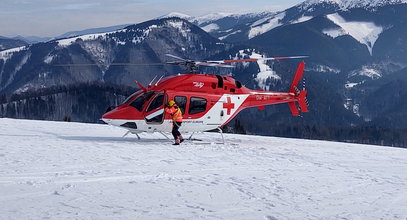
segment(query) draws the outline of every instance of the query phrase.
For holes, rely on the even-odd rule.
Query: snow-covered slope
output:
[[[172,146],[170,142],[159,134],[142,134],[141,141],[134,137],[122,138],[123,130],[105,125],[4,119],[0,120],[0,219],[216,219],[407,219],[407,197],[405,187],[407,183],[407,151],[403,149],[318,141],[237,135],[225,135],[227,145],[185,143],[178,147]],[[195,136],[207,142],[220,141],[220,135],[215,133],[205,133]]]
[[[335,29],[331,29],[324,31],[324,33],[334,38],[344,35],[350,35],[355,39],[362,44],[366,45],[371,55],[372,55],[372,51],[373,47],[379,36],[383,31],[383,27],[377,25],[372,22],[355,22],[357,21],[350,22],[346,21],[337,13],[333,14],[327,15],[327,18],[337,25],[339,28]]]
[[[94,34],[101,33],[110,32],[121,29],[126,28],[124,27],[128,26],[132,24],[121,24],[123,25],[119,25],[107,27],[95,28],[78,31],[71,31],[58,36],[53,39],[55,39],[68,38],[76,36]]]
[[[193,18],[189,15],[177,12],[172,12],[170,13],[169,13],[165,15],[158,17],[158,19],[165,18],[169,18],[176,17],[184,19],[188,19]]]
[[[237,17],[241,15],[237,14],[229,13],[222,12],[219,12],[215,13],[211,13],[206,15],[195,17],[190,19],[190,21],[195,23],[195,21],[198,25],[205,24],[212,22],[212,21],[221,19],[226,17],[231,16]]]
[[[309,7],[314,5],[323,3],[330,4],[338,6],[341,10],[348,10],[354,8],[361,8],[372,9],[383,6],[390,5],[398,4],[407,3],[407,0],[307,0],[302,3],[298,5],[301,6],[305,8],[309,8]]]
[[[294,6],[278,12],[274,12],[268,11],[259,13],[237,14],[217,13],[197,18],[189,18],[189,20],[221,40],[233,42],[239,42],[254,38],[278,27],[305,22],[317,17],[330,14],[334,14],[338,12],[348,12],[355,9],[360,9],[368,12],[372,12],[376,11],[380,8],[386,6],[406,4],[407,0],[306,0]],[[382,27],[377,27],[374,23],[370,22],[361,23],[364,27],[358,31],[366,35],[371,35],[368,40],[372,40],[382,31]],[[333,34],[338,35],[337,30]],[[374,32],[371,34],[372,28]]]

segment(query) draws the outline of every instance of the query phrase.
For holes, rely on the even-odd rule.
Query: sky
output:
[[[241,13],[269,11],[276,11],[286,9],[304,0],[204,0],[99,0],[0,0],[0,36],[12,37],[17,35],[28,36],[54,37],[70,31],[84,30],[85,29],[125,24],[132,24],[141,22],[155,18],[173,12],[178,12],[193,16],[199,16],[216,12]]]

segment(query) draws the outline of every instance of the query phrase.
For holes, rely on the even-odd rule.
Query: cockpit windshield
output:
[[[142,93],[142,90],[139,90],[135,92],[127,98],[126,99],[122,104],[128,104],[128,103],[133,97],[137,96]]]
[[[152,91],[151,92],[147,92],[140,95],[129,104],[131,106],[135,108],[139,111],[141,112],[143,109],[143,105],[156,93]]]

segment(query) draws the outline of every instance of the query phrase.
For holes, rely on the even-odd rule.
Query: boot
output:
[[[185,139],[181,136],[183,135],[179,136],[178,137],[178,138],[180,141],[181,144],[184,140]]]
[[[172,145],[180,145],[180,139],[178,137],[175,141],[176,142]]]

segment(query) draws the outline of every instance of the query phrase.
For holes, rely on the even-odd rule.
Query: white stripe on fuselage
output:
[[[164,113],[164,109],[161,109],[157,111],[145,117],[145,118],[149,120],[163,113]]]
[[[230,119],[234,114],[240,107],[249,96],[248,94],[242,95],[238,95],[224,94],[214,106],[202,117],[201,116],[201,120],[206,120],[204,121],[208,124],[218,124],[218,126],[211,129],[214,129],[218,127]],[[227,105],[233,105],[233,108],[230,108],[230,110],[228,113],[228,108],[224,108],[224,104]],[[229,104],[228,98],[230,98],[230,102]]]

